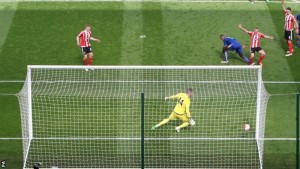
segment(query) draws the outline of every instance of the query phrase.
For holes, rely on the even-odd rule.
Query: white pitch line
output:
[[[0,83],[23,83],[26,81],[22,80],[1,80]]]
[[[217,1],[209,0],[2,0],[2,2],[168,2],[187,3],[251,3],[247,0],[243,1],[231,0],[227,1],[225,0],[215,0]],[[279,1],[273,1],[269,0],[268,3],[282,3]],[[300,3],[298,0],[292,0],[292,2],[285,2],[288,3]],[[255,3],[265,3],[268,1],[258,1]]]
[[[137,82],[137,83],[145,82],[152,83],[150,82],[157,83],[159,82],[164,83],[176,83],[180,82],[191,83],[228,83],[232,82],[239,83],[250,83],[248,82],[254,83],[258,83],[254,81],[100,81],[102,80],[94,81],[66,81],[62,80],[60,81],[35,81],[33,82],[50,83],[64,83],[62,82],[69,83],[84,83],[88,82],[95,83],[100,82],[104,83],[113,82],[118,83],[122,82],[127,83]],[[300,84],[300,81],[263,81],[264,84]],[[23,83],[26,81],[22,80],[0,80],[0,83]]]

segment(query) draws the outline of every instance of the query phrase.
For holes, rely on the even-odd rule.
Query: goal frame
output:
[[[28,91],[27,96],[28,101],[27,109],[28,117],[27,121],[28,133],[27,132],[28,138],[24,138],[24,130],[23,133],[23,143],[24,139],[28,139],[27,147],[23,147],[24,152],[23,155],[23,161],[24,159],[23,168],[26,169],[26,162],[29,154],[30,146],[31,141],[34,139],[33,131],[32,112],[32,92],[31,85],[32,81],[31,76],[31,70],[34,69],[83,69],[81,70],[88,69],[183,69],[187,70],[192,69],[230,69],[258,69],[258,80],[248,83],[257,83],[257,91],[256,114],[256,124],[255,139],[257,143],[257,150],[259,155],[260,169],[262,169],[263,152],[259,151],[260,147],[259,146],[261,139],[259,135],[261,131],[259,127],[260,126],[261,100],[261,95],[263,83],[262,76],[262,66],[176,66],[171,66],[173,65],[167,66],[79,66],[73,65],[69,66],[63,65],[27,65],[27,77],[25,83],[27,83],[26,90]],[[265,130],[265,127],[262,129]],[[147,140],[147,138],[144,139]],[[263,133],[264,135],[264,130]]]

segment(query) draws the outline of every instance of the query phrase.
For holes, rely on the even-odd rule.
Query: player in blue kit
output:
[[[221,34],[220,37],[220,38],[223,42],[223,51],[222,51],[225,57],[224,56],[224,61],[221,61],[221,63],[228,63],[228,51],[236,51],[236,53],[238,53],[242,60],[243,60],[249,64],[250,62],[249,58],[247,58],[247,57],[243,55],[243,48],[244,46],[237,40],[231,37],[225,37],[225,36]]]
[[[296,18],[298,25],[298,31],[299,29],[297,36],[297,46],[300,47],[300,15],[299,13],[296,17]]]

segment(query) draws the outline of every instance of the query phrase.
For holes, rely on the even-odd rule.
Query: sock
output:
[[[88,65],[92,65],[93,58],[89,57],[88,60]]]
[[[297,45],[300,46],[300,37],[297,42]]]
[[[179,126],[178,126],[180,129],[188,126],[189,124],[189,122],[185,122],[183,123]]]
[[[169,118],[167,118],[163,120],[157,125],[160,126],[161,126],[169,122]]]
[[[250,64],[254,63],[253,62],[254,57],[250,57],[249,65]]]
[[[245,56],[242,58],[248,63],[250,63],[250,60]]]
[[[86,59],[83,59],[83,64],[86,65],[87,65]]]
[[[289,48],[289,52],[292,53],[293,53],[293,46],[291,41],[289,41],[288,44]]]
[[[228,52],[226,50],[224,53],[225,57],[225,61],[228,61]]]
[[[258,63],[262,63],[260,62],[264,59],[265,55],[261,55],[258,60]]]

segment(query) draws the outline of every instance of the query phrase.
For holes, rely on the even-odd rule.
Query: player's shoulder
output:
[[[86,31],[84,30],[83,30],[79,32],[79,35],[81,35]]]
[[[264,33],[260,32],[258,32],[259,36],[262,36],[260,37],[264,36]]]
[[[185,93],[178,93],[177,96],[185,96],[187,94]]]
[[[177,93],[176,96],[178,98],[185,98],[187,96],[186,93]]]

